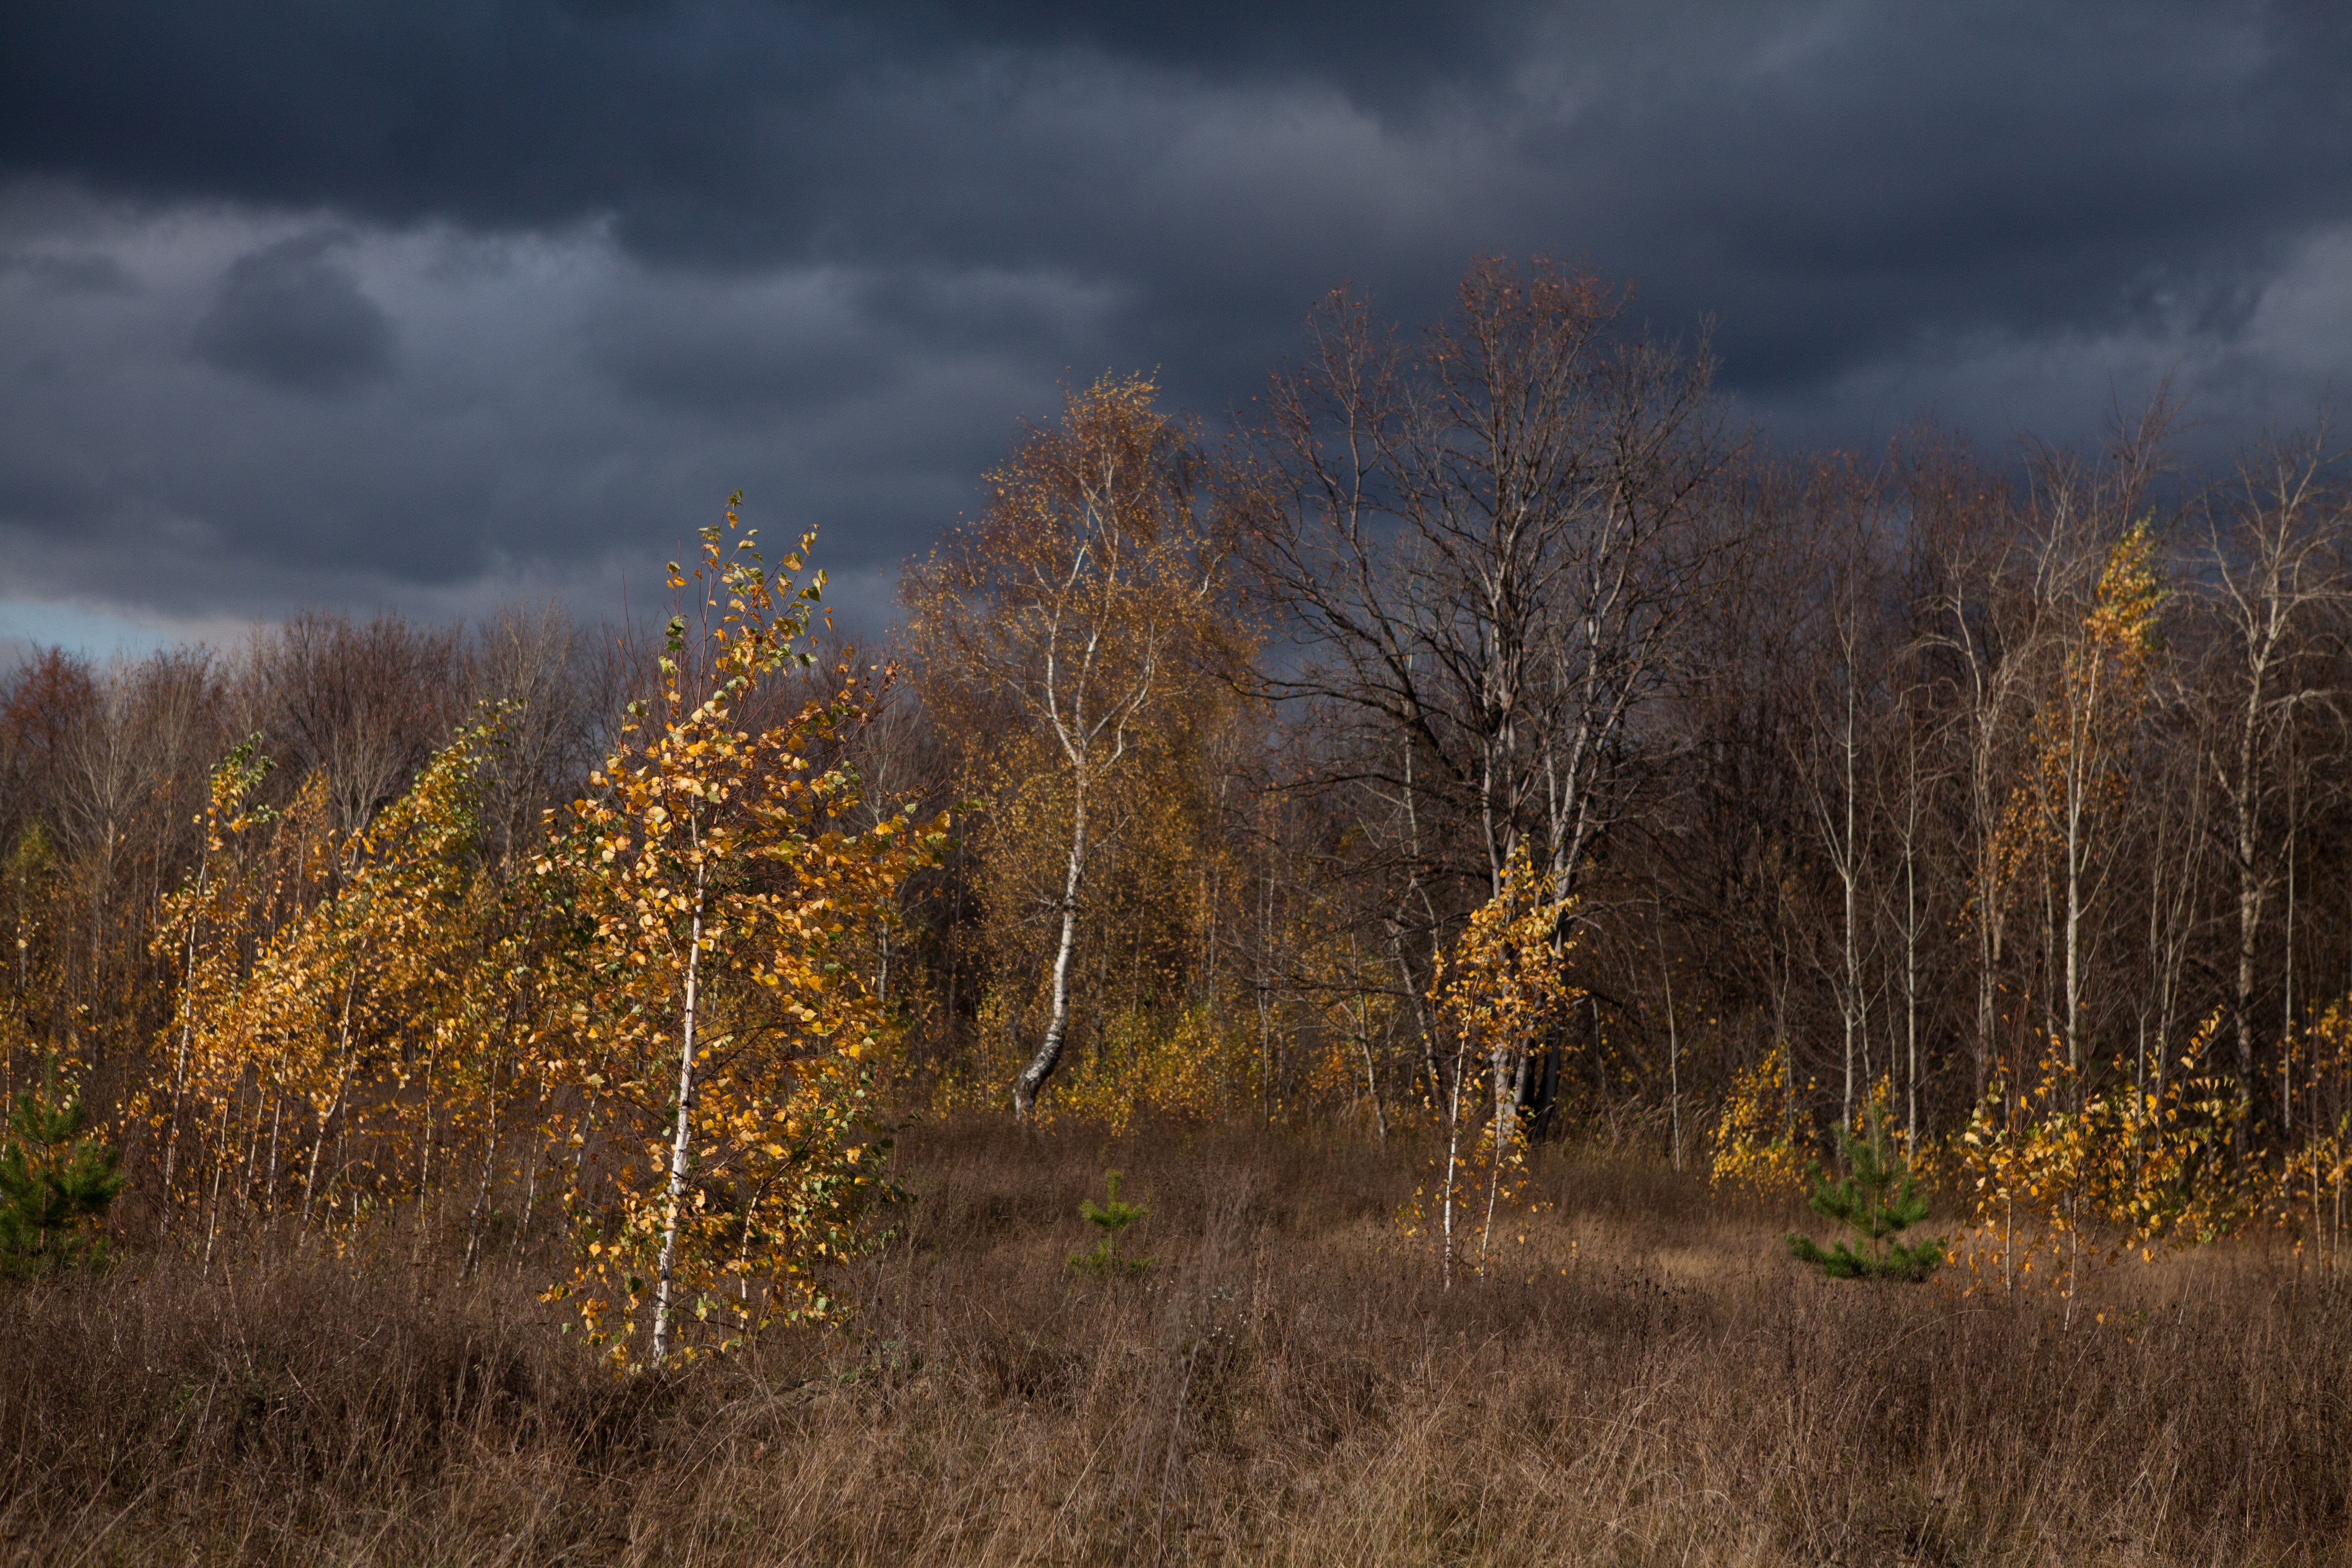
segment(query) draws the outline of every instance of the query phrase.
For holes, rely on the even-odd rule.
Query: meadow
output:
[[[1239,1128],[1028,1129],[994,1117],[919,1125],[901,1142],[894,1238],[831,1282],[856,1303],[842,1325],[773,1331],[749,1352],[625,1375],[609,1371],[538,1295],[563,1266],[559,1244],[501,1235],[460,1282],[463,1236],[392,1222],[336,1251],[236,1237],[215,1251],[130,1247],[110,1273],[34,1283],[0,1300],[0,1562],[33,1563],[2320,1563],[2352,1558],[2352,1282],[2257,1239],[2094,1271],[2073,1310],[2048,1289],[1965,1291],[1956,1273],[1922,1287],[1824,1281],[1788,1260],[1778,1237],[1805,1217],[1796,1202],[1738,1197],[1643,1158],[1538,1148],[1526,1212],[1511,1214],[1486,1272],[1443,1286],[1433,1257],[1396,1222],[1424,1167],[1426,1147]],[[1130,1278],[1094,1278],[1070,1265],[1092,1237],[1076,1206],[1117,1167],[1148,1213],[1127,1239],[1150,1266]]]

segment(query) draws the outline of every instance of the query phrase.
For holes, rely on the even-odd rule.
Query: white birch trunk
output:
[[[1066,1044],[1068,1016],[1068,980],[1076,942],[1077,905],[1087,846],[1088,818],[1084,773],[1079,773],[1074,806],[1072,837],[1061,904],[1059,940],[1053,971],[1049,1017],[1044,1041],[1013,1086],[1016,1116],[1024,1120],[1032,1114],[1039,1091],[1057,1066]]]
[[[691,1147],[691,1116],[695,1082],[698,959],[702,931],[707,868],[698,864],[690,930],[691,940],[685,984],[676,1119],[667,1180],[662,1240],[658,1258],[655,1315],[650,1361],[658,1367],[667,1357],[674,1309],[673,1290],[676,1251]]]

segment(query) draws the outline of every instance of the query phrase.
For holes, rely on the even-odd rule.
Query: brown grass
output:
[[[1820,1282],[1778,1254],[1786,1211],[1715,1205],[1698,1184],[1643,1167],[1549,1159],[1538,1179],[1559,1207],[1511,1230],[1507,1267],[1446,1291],[1390,1220],[1415,1177],[1407,1153],[1236,1132],[1026,1137],[998,1124],[932,1128],[904,1156],[916,1203],[896,1244],[853,1281],[865,1305],[854,1331],[785,1334],[743,1359],[625,1382],[599,1369],[534,1299],[546,1261],[446,1287],[447,1269],[250,1256],[207,1279],[174,1254],[136,1256],[112,1277],[0,1296],[0,1562],[549,1563],[2334,1563],[2352,1560],[2352,1290],[2252,1246],[2116,1273],[2102,1296],[2112,1321],[2064,1322],[2050,1302]],[[1116,1164],[1152,1213],[1138,1243],[1156,1262],[1134,1282],[1084,1279],[1065,1259],[1090,1240],[1074,1208]]]

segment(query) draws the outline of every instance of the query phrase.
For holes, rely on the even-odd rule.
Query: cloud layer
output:
[[[1156,367],[1173,399],[1213,413],[1246,401],[1322,290],[1349,279],[1406,321],[1432,316],[1474,253],[1553,251],[1637,282],[1641,314],[1679,334],[1712,315],[1727,390],[1784,440],[1864,443],[1927,409],[1997,445],[2020,427],[2073,439],[2176,370],[2214,451],[2267,424],[2299,423],[2352,360],[2351,22],[2326,5],[1870,7],[1858,3],[1139,7],[909,0],[840,8],[753,0],[501,0],[473,5],[242,4],[163,9],[96,0],[0,19],[0,603],[79,603],[194,621],[323,603],[460,614],[512,591],[558,590],[601,611],[738,486],[772,526],[817,521],[855,609],[885,614],[893,567],[971,500],[973,478],[1065,378]]]

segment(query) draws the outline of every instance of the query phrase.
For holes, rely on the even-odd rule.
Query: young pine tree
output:
[[[1811,1170],[1817,1187],[1810,1204],[1814,1212],[1851,1228],[1863,1246],[1843,1239],[1827,1250],[1800,1233],[1790,1233],[1785,1240],[1792,1256],[1832,1279],[1880,1279],[1916,1283],[1927,1279],[1945,1260],[1944,1239],[1933,1237],[1906,1244],[1895,1238],[1925,1219],[1928,1206],[1906,1163],[1886,1149],[1879,1107],[1874,1096],[1868,1109],[1869,1140],[1858,1142],[1843,1127],[1839,1130],[1840,1153],[1850,1173],[1843,1181],[1832,1182],[1815,1164]]]
[[[1113,1169],[1107,1175],[1108,1202],[1098,1207],[1089,1199],[1082,1199],[1079,1207],[1082,1217],[1097,1228],[1100,1237],[1093,1251],[1072,1256],[1068,1260],[1072,1268],[1106,1279],[1139,1274],[1150,1267],[1150,1258],[1124,1255],[1119,1247],[1124,1231],[1148,1215],[1147,1205],[1121,1201],[1120,1194],[1124,1173]]]
[[[0,1276],[26,1279],[105,1263],[108,1247],[96,1228],[127,1180],[117,1169],[117,1152],[98,1138],[84,1136],[85,1111],[71,1089],[59,1092],[53,1060],[45,1071],[40,1091],[18,1095],[8,1114],[5,1141],[0,1141]]]

